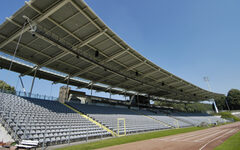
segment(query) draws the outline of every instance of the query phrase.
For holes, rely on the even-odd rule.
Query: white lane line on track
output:
[[[200,137],[204,136],[217,132],[215,131],[211,131],[207,132],[203,132],[196,135],[188,136],[189,137],[184,137],[184,140],[193,140],[197,138],[202,138]]]
[[[194,142],[199,143],[199,141],[194,141],[190,139],[193,138],[195,139],[201,137],[205,135],[211,134],[217,132],[212,130],[211,132],[209,131],[210,132],[205,132],[192,134],[190,135],[191,134],[185,135],[183,135],[173,138],[168,137],[170,138],[162,138],[157,140],[166,141],[181,141],[190,142]]]
[[[222,134],[222,135],[215,138],[211,140],[201,147],[199,150],[202,150],[204,148],[210,143],[224,136],[225,135],[235,131],[235,129],[233,129],[229,131],[224,134]]]
[[[205,139],[213,136],[221,133],[226,132],[226,130],[222,130],[220,131],[216,132],[218,133],[212,132],[215,134],[208,133],[202,134],[198,136],[195,136],[191,138],[176,140],[169,140],[172,141],[179,141],[188,142],[201,143],[205,141],[198,140],[193,140],[195,139],[199,139],[197,138],[204,136],[205,135],[212,134],[210,136],[206,136],[203,138],[201,139]]]
[[[198,140],[194,140],[194,139],[198,139],[200,137],[204,136],[206,137],[202,138],[203,139],[211,137],[217,134],[219,134],[223,132],[226,132],[226,128],[225,130],[218,131],[216,134],[216,131],[209,133],[205,133],[198,136],[194,135],[192,138],[191,140],[191,138],[183,139],[167,140],[170,141],[174,141],[179,142],[177,141],[182,142],[188,142],[201,143],[205,141]],[[207,134],[212,134],[210,136],[206,136],[204,135],[209,135]],[[215,133],[213,134],[210,133]],[[167,141],[166,139],[165,141]]]
[[[198,143],[202,143],[200,142],[190,141],[178,140],[172,141],[165,139],[157,139],[159,140],[169,142],[182,142],[182,141],[186,142],[190,142],[193,143],[191,142]]]
[[[211,137],[221,133],[226,132],[226,130],[228,131],[228,129],[227,129],[223,130],[217,132],[213,134],[211,134],[208,136],[206,136],[202,138],[195,140],[193,141],[200,142],[205,142],[201,140],[203,140]]]
[[[184,141],[186,139],[192,138],[190,137],[204,136],[202,135],[213,133],[217,131],[208,131],[210,132],[205,131],[204,132],[191,134],[179,136],[171,139],[168,139],[173,141],[176,140],[182,140],[184,137]]]
[[[168,137],[164,139],[170,139],[168,140],[181,138],[183,137],[186,137],[194,135],[198,135],[199,133],[200,132],[194,133],[190,132],[188,133],[184,133],[180,135],[179,135],[176,137]],[[177,135],[172,135],[175,136]]]

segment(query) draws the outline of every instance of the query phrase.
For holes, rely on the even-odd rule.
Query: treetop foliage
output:
[[[226,99],[229,104],[230,109],[233,110],[240,110],[240,90],[236,89],[231,89],[228,93]]]
[[[236,89],[232,89],[228,92],[227,96],[223,96],[216,99],[215,100],[217,106],[219,110],[228,110],[227,102],[228,104],[230,109],[233,110],[240,110],[240,90]],[[161,101],[157,102],[155,102],[155,105],[171,107],[176,110],[186,112],[205,112],[211,110],[211,111],[213,110],[211,105],[209,104],[198,103],[188,104],[178,103],[173,103]]]
[[[14,86],[11,86],[5,82],[1,80],[0,81],[0,89],[3,90],[8,91],[12,93],[15,93],[16,91]]]

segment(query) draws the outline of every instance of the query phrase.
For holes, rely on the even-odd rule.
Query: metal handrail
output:
[[[30,94],[29,92],[25,93],[27,92],[18,91],[14,92],[16,91],[11,91],[4,89],[0,89],[0,92],[4,93],[11,94],[22,97],[31,98],[33,98],[45,100],[57,101],[58,99],[58,97],[44,95],[38,94]]]

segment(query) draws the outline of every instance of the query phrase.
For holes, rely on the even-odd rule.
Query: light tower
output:
[[[204,77],[203,78],[206,83],[207,83],[209,91],[213,92],[212,91],[209,81],[209,78],[206,76]],[[210,99],[210,101],[212,101],[214,105],[216,113],[218,113],[218,108],[217,107],[214,99]]]

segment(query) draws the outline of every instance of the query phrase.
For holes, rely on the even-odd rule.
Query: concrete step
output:
[[[10,136],[6,130],[2,125],[1,123],[0,125],[0,141],[3,141],[5,143],[9,142],[13,142],[14,141],[11,136]]]

